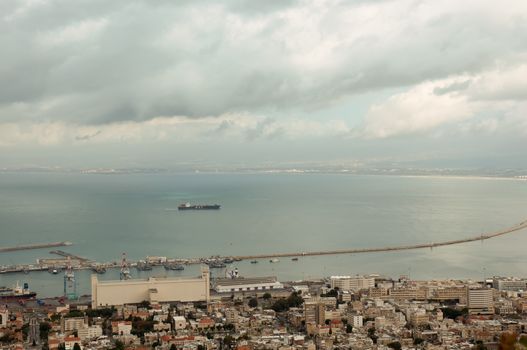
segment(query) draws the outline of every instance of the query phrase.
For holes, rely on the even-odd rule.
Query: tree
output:
[[[74,350],[81,350],[81,348],[79,344],[77,343],[75,343],[73,349]]]
[[[116,340],[115,342],[115,346],[114,350],[124,350],[124,343],[119,340]]]
[[[424,339],[420,338],[415,338],[414,341],[414,345],[418,345],[424,342]]]
[[[64,343],[60,343],[62,344],[59,344],[58,349],[59,350],[65,350],[66,348]]]
[[[320,296],[327,297],[338,297],[338,289],[336,288],[334,289],[332,289],[325,294],[323,294]]]
[[[501,335],[500,339],[499,348],[501,350],[512,350],[516,349],[515,344],[516,346],[517,338],[517,334],[510,332],[505,332]]]
[[[249,307],[254,308],[258,306],[258,302],[257,298],[251,298],[248,303]]]
[[[175,344],[173,344],[170,346],[170,350],[177,350],[177,348]]]
[[[351,324],[347,324],[346,327],[346,333],[351,333],[353,329],[352,325]]]
[[[267,292],[263,294],[263,298],[264,300],[268,300],[272,298],[272,295],[269,293]]]
[[[387,344],[387,346],[391,348],[392,349],[397,350],[401,350],[402,346],[401,346],[400,342],[396,341],[397,342],[392,342]]]
[[[235,340],[231,335],[226,335],[223,340],[223,344],[229,349],[232,348],[233,345]]]
[[[51,328],[51,325],[47,322],[41,322],[39,326],[40,334],[40,338],[43,340],[47,340],[49,332]]]
[[[289,298],[276,300],[271,307],[274,311],[279,312],[281,312],[289,310],[289,308],[293,307],[297,307],[301,306],[304,302],[303,298],[298,294],[298,293],[294,292],[288,297]]]

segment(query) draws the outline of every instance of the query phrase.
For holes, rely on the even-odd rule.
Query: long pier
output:
[[[3,252],[9,252],[23,250],[28,250],[46,248],[57,247],[68,246],[72,245],[72,243],[68,241],[62,241],[62,242],[40,243],[34,244],[20,245],[9,247],[0,247],[0,253]]]
[[[299,252],[264,254],[252,255],[234,256],[234,258],[243,260],[248,259],[260,259],[284,257],[318,256],[323,255],[353,254],[360,253],[386,252],[391,251],[413,250],[416,249],[431,248],[466,243],[476,241],[482,241],[525,229],[527,226],[527,220],[516,225],[496,232],[484,234],[467,238],[447,241],[416,244],[412,245],[392,246],[372,248],[355,248],[336,250],[315,251],[305,252]]]
[[[80,262],[88,262],[91,260],[83,257],[59,250],[54,250],[49,252],[51,253],[49,254],[53,254],[61,256],[65,258],[70,258],[74,260],[78,260]]]
[[[519,231],[527,228],[527,220],[518,224],[496,232],[482,234],[462,239],[407,245],[378,247],[370,248],[353,248],[333,250],[310,251],[275,253],[246,255],[230,256],[222,256],[191,258],[184,258],[168,259],[167,262],[174,262],[184,264],[199,264],[215,262],[222,262],[226,260],[241,260],[268,259],[284,257],[296,257],[347,254],[369,253],[382,252],[411,250],[454,245],[477,241],[482,241]],[[94,264],[107,268],[118,268],[119,264],[115,262],[111,263],[100,263],[62,251],[57,250],[50,253],[79,260],[80,265],[72,267],[75,269],[89,269],[93,268]],[[37,264],[36,265],[30,264],[26,264],[6,266],[0,266],[0,273],[11,273],[37,271],[42,271],[51,268],[46,264]],[[36,246],[40,248],[49,247],[49,243],[45,245],[32,245],[28,249],[32,249]],[[66,242],[50,243],[52,244],[69,245],[72,243]],[[136,266],[137,262],[128,261],[130,266]],[[152,262],[151,265],[161,265],[164,263],[158,262]],[[19,247],[14,250],[24,249]],[[53,266],[64,268],[65,266]]]

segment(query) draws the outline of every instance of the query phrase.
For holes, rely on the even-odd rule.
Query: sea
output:
[[[119,261],[123,252],[133,261],[149,256],[182,257],[182,258],[328,250],[352,248],[367,248],[438,242],[489,233],[524,221],[527,217],[527,181],[518,179],[472,177],[396,176],[307,173],[194,173],[118,174],[114,175],[67,173],[1,173],[0,178],[0,247],[70,240],[73,246],[0,253],[0,265],[35,263],[37,258],[51,258],[50,250],[59,249],[100,262]],[[301,257],[297,262],[284,257],[274,264],[263,258],[256,265],[244,260],[230,265],[229,269],[237,267],[241,276],[276,276],[283,281],[320,278],[335,275],[378,274],[396,278],[404,274],[413,279],[442,279],[446,278],[479,279],[496,275],[527,277],[527,229],[488,240],[430,249],[326,256]],[[63,294],[63,274],[53,275],[47,272],[0,274],[0,287],[25,282],[43,298]],[[199,276],[199,265],[192,265],[181,271],[166,271],[161,266],[145,273],[131,269],[133,279],[151,276]],[[201,204],[221,204],[221,211],[178,211],[176,206],[186,202]],[[76,271],[78,294],[90,294],[90,271]],[[99,275],[99,279],[119,279],[119,269]],[[225,276],[225,269],[214,270],[213,277]]]

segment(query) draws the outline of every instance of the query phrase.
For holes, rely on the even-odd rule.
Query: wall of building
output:
[[[209,272],[207,268],[202,269],[202,276],[197,278],[150,278],[146,280],[99,281],[96,274],[92,274],[92,307],[96,308],[115,305],[119,305],[139,303],[143,301],[169,302],[176,301],[209,301],[210,295]]]

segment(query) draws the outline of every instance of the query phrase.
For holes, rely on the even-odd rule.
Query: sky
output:
[[[273,0],[259,1],[155,0],[1,0],[0,5],[0,168],[40,166],[65,167],[180,167],[197,165],[243,166],[314,163],[341,163],[358,165],[399,164],[414,166],[471,168],[527,168],[527,2],[523,0],[488,1],[474,0],[347,0]]]

